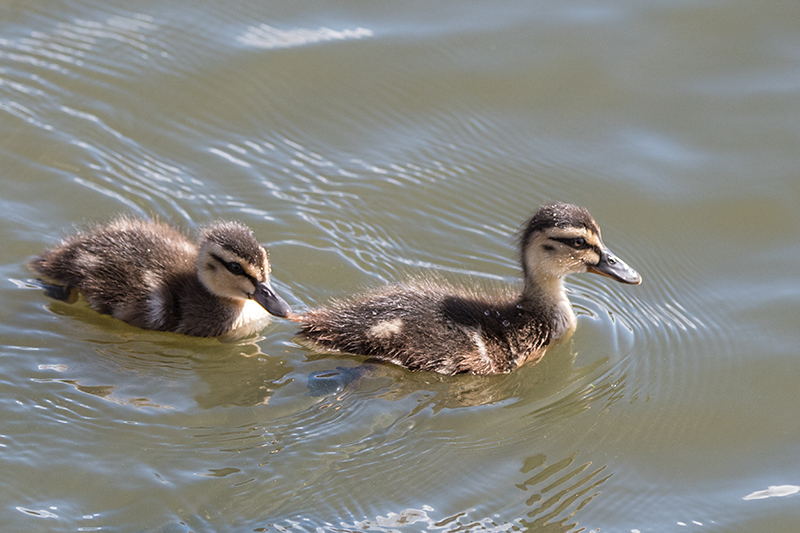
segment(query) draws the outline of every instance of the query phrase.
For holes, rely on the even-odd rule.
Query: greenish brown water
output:
[[[487,3],[244,2],[179,4],[111,1],[12,3],[0,8],[0,157],[3,163],[0,203],[0,318],[0,522],[6,531],[400,531],[780,532],[800,529],[800,214],[800,4],[778,1]],[[159,216],[190,230],[217,217],[247,222],[270,250],[276,287],[297,310],[409,274],[472,277],[478,285],[517,280],[515,231],[540,204],[555,199],[585,205],[597,217],[607,245],[644,275],[643,286],[623,286],[597,276],[574,276],[568,284],[580,324],[571,340],[552,349],[542,363],[502,377],[443,377],[378,365],[345,387],[313,396],[308,377],[360,366],[360,359],[316,354],[293,342],[294,326],[278,319],[258,337],[231,343],[144,332],[87,309],[50,301],[32,284],[26,261],[82,222],[107,220],[120,211]]]

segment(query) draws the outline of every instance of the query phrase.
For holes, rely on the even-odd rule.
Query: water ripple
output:
[[[360,27],[353,29],[338,30],[322,27],[315,30],[311,29],[299,28],[285,30],[276,28],[267,24],[261,24],[257,26],[250,26],[245,33],[235,38],[242,44],[253,47],[270,49],[279,48],[288,48],[329,41],[356,40],[374,36],[372,30]]]
[[[185,219],[190,219],[184,204],[203,196],[196,188],[203,183],[187,176],[182,166],[157,155],[125,133],[125,121],[111,103],[143,70],[157,69],[160,62],[168,71],[171,58],[160,39],[162,27],[149,15],[134,14],[130,16],[114,16],[96,21],[77,18],[71,22],[49,21],[50,30],[32,31],[26,36],[15,39],[0,39],[0,57],[6,61],[4,81],[0,88],[8,97],[2,104],[5,111],[30,124],[48,132],[54,144],[82,163],[80,167],[62,164],[59,157],[52,158],[53,170],[68,175],[76,183],[111,199],[131,211],[145,214],[162,202]],[[85,80],[92,80],[98,99],[75,102]]]
[[[704,71],[672,45],[654,55],[630,46],[641,35],[658,35],[657,44],[674,44],[697,28],[697,9],[676,5],[636,11],[558,8],[536,13],[525,7],[494,6],[485,13],[437,3],[425,17],[391,19],[391,5],[360,12],[245,3],[194,9],[147,5],[148,11],[92,1],[15,13],[0,41],[0,111],[9,123],[4,153],[14,175],[3,199],[6,245],[2,410],[7,419],[0,440],[16,529],[81,529],[303,531],[556,531],[706,528],[776,509],[780,519],[790,516],[798,482],[784,474],[796,447],[792,375],[796,375],[796,255],[785,241],[794,219],[787,193],[796,191],[791,114],[775,112],[749,83],[728,89],[711,108]],[[269,224],[278,285],[303,307],[374,284],[438,272],[479,285],[519,282],[515,232],[540,203],[552,200],[586,202],[598,217],[609,245],[644,275],[644,285],[630,288],[592,276],[572,276],[567,283],[580,325],[571,339],[551,348],[543,361],[505,376],[428,376],[384,365],[319,395],[310,395],[309,378],[337,367],[360,368],[359,359],[310,353],[291,342],[293,327],[278,321],[251,343],[205,342],[137,331],[83,308],[46,303],[25,278],[23,258],[40,248],[65,221],[121,209],[183,221],[185,226],[221,215]],[[772,142],[766,149],[738,128],[698,137],[643,94],[654,87],[630,72],[658,64],[669,50],[667,75],[680,81],[658,87],[662,102],[687,102],[664,87],[700,88],[705,132],[719,110]],[[740,24],[767,10],[729,12],[728,24],[695,33],[713,44],[726,38],[722,28],[772,28],[775,24]],[[787,26],[777,29],[786,46],[767,80],[781,80],[797,33]],[[713,80],[753,80],[753,69],[723,59]],[[770,43],[760,35],[735,32],[740,43]]]
[[[524,498],[521,512],[499,513],[490,511],[482,504],[446,515],[436,512],[433,505],[424,504],[416,508],[409,508],[377,516],[373,519],[357,519],[349,521],[320,521],[317,513],[306,515],[299,512],[277,524],[270,524],[271,528],[259,528],[255,531],[296,531],[295,527],[315,526],[318,531],[332,531],[353,532],[366,530],[388,532],[411,526],[417,531],[472,532],[497,532],[517,530],[521,528],[539,529],[565,532],[576,530],[575,515],[598,495],[600,486],[611,477],[602,466],[597,468],[590,463],[577,463],[575,454],[560,460],[550,461],[542,453],[527,458],[515,477],[520,479],[513,486]],[[356,502],[344,502],[351,516],[364,512]],[[474,476],[465,483],[479,483],[482,487],[491,481],[484,476]],[[336,505],[330,509],[336,515]],[[424,478],[417,481],[426,482]]]

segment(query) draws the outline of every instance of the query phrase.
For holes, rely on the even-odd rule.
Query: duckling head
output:
[[[248,227],[236,222],[218,222],[202,230],[200,234],[200,242],[197,267],[199,279],[209,291],[219,297],[234,300],[242,300],[253,299],[267,311],[275,316],[286,317],[290,315],[291,311],[287,303],[275,293],[270,284],[270,267],[266,251],[258,242],[252,232]]]
[[[542,206],[529,221],[523,231],[521,240],[522,264],[525,281],[525,292],[530,294],[535,293],[555,294],[563,291],[563,277],[573,273],[590,272],[603,275],[625,284],[641,284],[642,278],[638,273],[610,251],[603,243],[599,227],[587,210],[571,204],[558,203]]]

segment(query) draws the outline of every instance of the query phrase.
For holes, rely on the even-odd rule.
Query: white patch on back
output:
[[[158,288],[161,283],[161,277],[157,274],[151,271],[145,270],[142,274],[142,284],[146,287],[148,291],[154,292]]]
[[[371,337],[381,339],[387,339],[400,332],[403,324],[402,319],[398,318],[388,321],[382,321],[368,329],[368,335]]]
[[[147,317],[151,328],[156,329],[163,323],[166,312],[166,303],[160,292],[156,291],[152,291],[150,296],[147,301]]]
[[[475,345],[481,358],[490,370],[490,372],[494,372],[494,365],[492,360],[489,356],[487,348],[481,336],[481,330],[479,326],[477,329],[465,329],[465,331],[469,336]]]
[[[92,253],[88,252],[80,252],[75,259],[75,264],[81,268],[87,270],[91,270],[97,267],[101,262],[100,257]]]

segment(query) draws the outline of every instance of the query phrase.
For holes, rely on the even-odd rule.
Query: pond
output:
[[[0,9],[0,157],[3,162],[0,225],[0,362],[0,516],[7,531],[468,532],[778,532],[800,528],[800,83],[800,4],[772,0],[631,2],[623,0],[544,2],[247,2],[175,4],[142,0],[11,2]],[[296,324],[276,318],[260,335],[237,340],[203,339],[138,330],[79,303],[71,305],[46,298],[26,265],[30,258],[80,226],[126,213],[166,220],[190,232],[216,219],[237,219],[251,227],[270,253],[274,287],[298,311],[368,288],[412,277],[440,276],[478,286],[519,283],[518,230],[539,206],[556,200],[587,206],[600,224],[606,244],[643,276],[642,286],[628,286],[585,273],[566,280],[579,325],[571,338],[551,348],[541,362],[500,376],[445,376],[365,363],[363,357],[318,353],[296,342]]]

